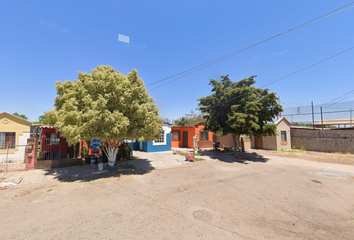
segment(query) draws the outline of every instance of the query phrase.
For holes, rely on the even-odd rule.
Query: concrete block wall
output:
[[[291,128],[291,137],[292,147],[299,148],[304,148],[305,150],[327,152],[333,152],[354,153],[354,129],[343,130],[339,130],[303,129]]]

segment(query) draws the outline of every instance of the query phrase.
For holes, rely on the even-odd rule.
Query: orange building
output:
[[[200,123],[193,126],[173,126],[171,129],[171,147],[174,148],[180,147],[181,148],[183,147],[188,148],[193,148],[193,137],[197,134],[198,148],[213,148],[213,133],[209,131],[203,131],[203,129],[205,125],[205,123]]]

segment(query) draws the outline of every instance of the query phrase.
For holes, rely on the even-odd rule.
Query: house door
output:
[[[183,147],[189,148],[188,147],[188,132],[187,131],[183,131]]]
[[[255,137],[255,148],[258,149],[263,149],[263,137]]]

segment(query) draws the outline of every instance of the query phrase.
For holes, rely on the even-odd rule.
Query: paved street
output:
[[[237,161],[229,154],[206,152],[201,154],[207,161],[186,163],[182,156],[169,153],[145,153],[135,152],[135,156],[141,159],[132,162],[140,169],[133,173],[125,173],[119,176],[102,174],[94,178],[58,178],[58,172],[38,170],[26,172],[20,185],[0,189],[0,213],[1,239],[351,239],[354,234],[354,167],[271,156],[271,157],[248,154],[243,156]],[[76,174],[75,167],[70,174],[66,168],[66,176]]]

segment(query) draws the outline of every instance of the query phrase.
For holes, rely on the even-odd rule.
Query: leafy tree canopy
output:
[[[185,114],[185,117],[183,116],[180,118],[174,121],[174,125],[177,126],[189,126],[196,125],[196,124],[201,122],[205,122],[205,117],[204,119],[205,114],[203,113],[196,114],[192,109],[189,114]]]
[[[125,138],[132,139],[136,139],[140,141],[150,141],[161,137],[160,131],[163,123],[158,114],[158,110],[155,105],[154,99],[150,97],[143,80],[138,77],[138,72],[134,69],[126,75],[116,71],[110,66],[99,66],[90,73],[79,72],[78,79],[74,81],[56,82],[56,88],[58,96],[55,99],[55,110],[48,111],[46,114],[51,122],[62,135],[71,144],[86,140],[99,139],[108,152],[107,155],[111,159],[115,158],[118,145],[116,143]]]
[[[237,82],[233,82],[229,79],[229,75],[221,76],[220,82],[211,78],[209,85],[213,86],[211,95],[198,99],[201,112],[206,114],[206,129],[223,135],[230,134],[234,135],[235,143],[235,148],[237,145],[237,136],[244,135],[264,136],[271,135],[276,135],[276,126],[272,123],[274,118],[282,112],[282,106],[278,104],[276,95],[268,90],[254,87],[256,75]]]
[[[49,118],[44,114],[42,116],[41,114],[38,118],[38,121],[32,123],[37,124],[50,124]]]
[[[15,113],[12,114],[19,117],[20,117],[24,119],[28,120],[28,117],[26,115],[17,113],[16,111]]]

